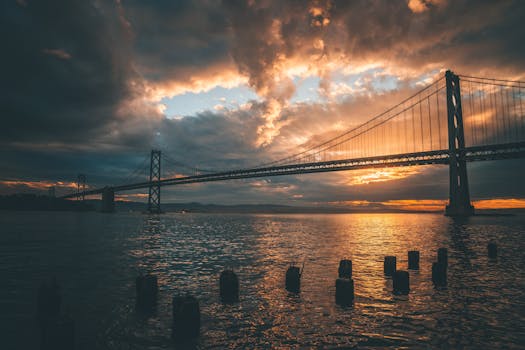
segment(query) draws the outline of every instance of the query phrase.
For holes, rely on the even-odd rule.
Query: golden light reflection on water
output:
[[[277,222],[263,220],[264,224],[255,225],[253,229],[260,232],[258,249],[264,257],[262,265],[268,267],[258,294],[269,306],[273,310],[285,310],[294,302],[293,312],[303,316],[306,322],[323,323],[334,321],[341,332],[346,332],[344,325],[352,314],[358,311],[365,315],[396,317],[403,313],[408,304],[400,305],[394,301],[413,299],[418,292],[413,293],[407,297],[393,297],[391,280],[383,275],[383,258],[387,255],[394,255],[398,257],[397,269],[407,269],[407,251],[412,250],[420,250],[422,258],[421,267],[422,272],[411,272],[412,283],[422,285],[425,290],[431,288],[430,284],[422,281],[421,275],[428,277],[431,261],[434,257],[436,248],[440,241],[434,238],[442,232],[443,217],[431,215],[381,214],[350,214],[348,215],[296,215],[284,217]],[[353,262],[353,275],[356,299],[354,305],[347,311],[335,305],[335,285],[338,263],[341,258],[350,258]],[[299,296],[288,294],[284,289],[284,272],[289,264],[294,261],[300,264],[306,262],[301,282],[301,292]],[[296,324],[297,321],[285,312],[271,322],[281,325],[274,331],[279,333],[287,332],[290,324]],[[365,331],[369,326],[363,325]],[[286,243],[283,247],[283,236]]]
[[[66,306],[71,306],[78,326],[78,339],[85,349],[173,349],[171,297],[176,294],[190,293],[199,299],[201,310],[201,337],[187,347],[200,349],[331,348],[502,348],[521,348],[525,332],[520,322],[523,318],[524,259],[523,238],[524,216],[496,217],[476,217],[456,221],[437,214],[254,215],[169,214],[151,217],[126,213],[117,213],[111,216],[95,213],[25,213],[9,212],[0,217],[8,229],[0,236],[7,293],[4,294],[5,333],[17,339],[30,340],[27,334],[38,334],[34,318],[34,296],[42,275],[58,273]],[[383,255],[397,255],[400,269],[406,269],[407,250],[418,249],[421,253],[420,271],[410,271],[410,295],[403,297],[392,296],[390,280],[383,276]],[[146,318],[135,312],[135,279],[139,272],[152,272],[158,276],[160,291],[156,314]],[[335,283],[338,263],[342,257],[352,258],[356,300],[352,306],[344,308],[335,305]],[[219,301],[218,276],[225,267],[233,267],[240,279],[240,303],[225,305]],[[448,288],[435,291],[431,282],[431,263],[435,261],[437,247],[447,247],[449,251]],[[284,275],[290,260],[306,261],[300,295],[289,295],[284,288]],[[489,239],[498,242],[498,260],[488,260],[486,246]],[[37,348],[33,345],[10,348]]]
[[[205,346],[251,348],[263,347],[284,348],[298,348],[302,343],[314,348],[375,344],[380,347],[410,345],[442,338],[431,331],[436,327],[436,321],[456,312],[454,300],[440,300],[456,293],[454,284],[470,288],[470,281],[451,282],[451,293],[436,294],[431,282],[431,264],[436,258],[436,248],[443,246],[450,247],[451,274],[459,273],[457,268],[470,269],[479,259],[473,251],[481,246],[478,241],[486,231],[480,231],[471,238],[468,225],[436,214],[341,214],[337,215],[169,215],[145,222],[144,235],[134,239],[138,246],[129,253],[137,260],[139,269],[152,271],[158,274],[162,293],[160,321],[169,324],[171,294],[189,291],[199,298],[204,321],[201,340]],[[393,296],[391,279],[383,275],[383,258],[387,255],[397,256],[397,268],[407,270],[407,254],[408,250],[419,250],[421,255],[420,271],[410,271],[411,293],[407,296]],[[356,301],[349,307],[343,308],[335,304],[335,285],[338,263],[341,258],[352,259]],[[222,305],[218,298],[218,277],[223,268],[233,267],[240,279],[240,304]],[[289,294],[284,287],[284,273],[292,261],[304,267],[300,295]],[[474,275],[473,280],[488,277],[484,275]],[[478,274],[479,267],[471,271]],[[470,303],[462,300],[460,304]]]

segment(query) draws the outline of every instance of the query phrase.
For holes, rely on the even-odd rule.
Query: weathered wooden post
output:
[[[151,311],[155,308],[157,301],[158,291],[158,287],[157,276],[150,274],[145,275],[141,275],[136,278],[136,307],[138,311],[146,312]]]
[[[172,334],[172,338],[176,340],[185,340],[198,337],[200,333],[200,313],[199,302],[195,297],[188,295],[184,296],[177,296],[173,297],[172,311],[173,317]]]
[[[434,262],[432,265],[432,281],[435,287],[442,287],[447,285],[447,267],[441,262]]]
[[[408,251],[408,269],[416,270],[419,269],[419,265],[420,255],[419,251]]]
[[[396,270],[393,275],[393,290],[394,294],[405,295],[409,294],[410,288],[409,277],[409,273],[406,271],[400,270]]]
[[[287,269],[285,279],[285,286],[286,290],[292,293],[299,293],[300,291],[300,284],[301,272],[299,268],[299,267],[292,265]]]
[[[338,305],[345,306],[349,305],[353,302],[354,298],[354,283],[353,279],[349,278],[338,278],[336,281],[336,302]]]
[[[352,261],[347,259],[344,259],[340,261],[338,270],[338,274],[339,278],[351,278],[352,276]]]
[[[489,242],[487,246],[488,256],[491,259],[496,259],[497,257],[497,245],[495,242],[491,241],[492,242]]]
[[[396,269],[396,257],[394,256],[385,256],[384,259],[384,274],[387,276],[391,276],[395,273]]]
[[[224,270],[220,276],[220,298],[223,303],[233,303],[239,301],[239,281],[237,275],[231,270]]]
[[[69,318],[60,317],[60,311],[62,300],[59,287],[55,277],[50,281],[43,281],[38,290],[37,301],[37,320],[39,324],[40,332],[40,349],[45,350],[58,350],[73,349],[75,345],[75,325],[73,320]]]
[[[437,254],[437,260],[438,262],[443,264],[446,268],[448,265],[448,252],[447,248],[439,248]]]

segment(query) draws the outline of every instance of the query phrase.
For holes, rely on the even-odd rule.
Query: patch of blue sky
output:
[[[351,87],[357,88],[366,82],[376,91],[386,91],[398,89],[399,78],[395,75],[385,74],[384,69],[379,67],[375,68],[371,68],[362,72],[353,74],[345,74],[343,70],[336,71],[332,75],[332,80],[336,83],[343,83]]]
[[[296,77],[293,79],[296,89],[294,94],[290,101],[292,103],[312,103],[319,102],[320,98],[318,93],[320,78],[317,76],[310,76],[305,78]]]
[[[222,108],[229,109],[237,109],[241,105],[253,100],[260,100],[258,96],[247,86],[244,85],[232,88],[216,87],[206,92],[196,93],[189,92],[169,98],[163,98],[160,102],[166,106],[165,115],[169,118],[177,118],[189,116],[194,116],[205,111],[214,111]]]
[[[412,81],[410,85],[412,87],[423,87],[435,81],[435,79],[436,75],[441,71],[439,69],[435,69],[421,75]]]
[[[339,92],[334,90],[336,86],[341,87],[343,84],[349,88],[343,91],[347,93],[353,90],[358,91],[360,84],[364,78],[370,78],[372,87],[377,90],[389,90],[396,89],[398,80],[395,76],[382,75],[382,69],[374,68],[363,72],[354,74],[345,74],[343,70],[339,70],[332,72],[329,78],[332,96],[343,97],[338,95]],[[297,89],[290,102],[293,103],[315,103],[324,102],[327,98],[320,93],[319,83],[322,81],[320,77],[312,75],[305,78],[295,77],[293,81]]]
[[[253,100],[260,101],[262,100],[251,88],[245,85],[232,88],[216,87],[206,92],[194,93],[189,92],[169,98],[165,98],[160,101],[166,106],[165,114],[169,118],[177,118],[194,115],[208,110],[212,111],[223,109],[233,110],[238,109],[241,105]],[[355,92],[362,92],[362,86],[368,84],[374,91],[390,91],[399,88],[401,81],[397,76],[385,73],[383,69],[375,67],[358,73],[347,74],[342,69],[331,72],[330,79],[333,90],[335,86],[345,85],[349,87],[340,91],[343,95],[339,96],[337,91],[332,91],[338,100]],[[296,90],[289,103],[321,103],[326,102],[325,97],[319,93],[319,85],[321,78],[314,75],[306,77],[293,77]],[[427,73],[410,81],[410,85],[426,85],[425,82],[436,74],[438,70]]]

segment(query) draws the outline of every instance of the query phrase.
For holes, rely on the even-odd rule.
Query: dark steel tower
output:
[[[160,191],[161,169],[161,150],[151,150],[150,171],[150,180],[148,203],[148,213],[161,213],[160,202]]]
[[[446,81],[446,86],[448,121],[449,165],[449,175],[450,179],[449,190],[449,203],[446,208],[446,216],[468,216],[474,214],[474,208],[471,204],[469,190],[465,153],[465,142],[463,124],[460,87],[459,77],[449,70],[445,73]]]

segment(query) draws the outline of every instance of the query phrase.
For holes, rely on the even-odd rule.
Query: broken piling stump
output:
[[[385,256],[384,259],[384,274],[387,276],[391,276],[395,273],[396,269],[396,257],[394,256]]]
[[[286,290],[292,293],[299,293],[300,291],[300,284],[301,272],[298,266],[291,265],[287,270],[286,272],[285,281],[285,286]]]
[[[190,295],[178,296],[173,297],[172,312],[173,317],[172,334],[172,338],[177,341],[190,339],[198,337],[200,333],[200,309],[198,300],[194,297]]]
[[[443,287],[447,285],[447,266],[440,262],[434,262],[432,265],[432,281],[435,287]]]
[[[352,276],[352,261],[347,259],[344,259],[340,261],[338,270],[338,274],[339,278],[351,278]]]
[[[157,303],[158,291],[158,283],[157,276],[150,274],[145,275],[141,275],[136,278],[136,306],[137,310],[142,311],[149,311],[155,308]]]
[[[410,288],[409,277],[409,273],[406,271],[400,270],[396,270],[394,274],[393,275],[393,290],[394,294],[402,295],[406,295],[409,294]]]
[[[420,255],[419,251],[408,251],[408,269],[414,270],[418,270],[419,269],[419,265]]]
[[[336,302],[338,305],[345,306],[349,305],[353,302],[354,298],[354,283],[353,279],[349,278],[338,278],[336,281]]]
[[[223,303],[233,303],[239,301],[239,281],[237,276],[233,270],[224,270],[220,276],[220,298]]]

